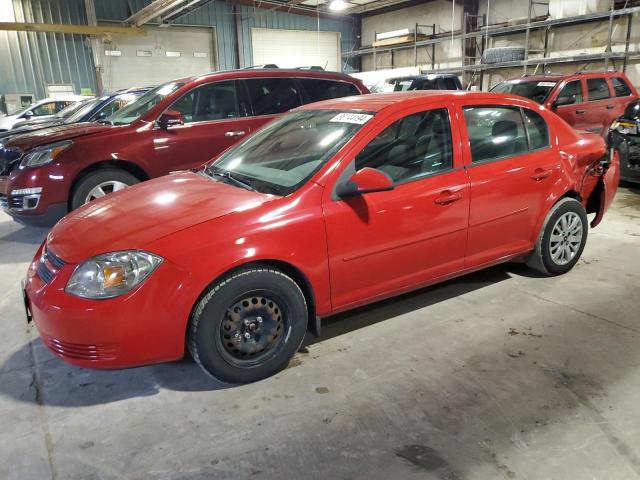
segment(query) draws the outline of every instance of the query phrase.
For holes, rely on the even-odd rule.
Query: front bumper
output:
[[[29,171],[14,171],[9,175],[0,176],[0,207],[8,214],[21,223],[29,225],[50,226],[54,224],[64,216],[68,211],[67,199],[65,193],[66,189],[64,185],[60,185],[50,179],[62,178],[49,172],[47,166],[40,169],[33,169]],[[31,190],[36,189],[38,193],[13,193],[25,189]]]
[[[75,267],[54,256],[41,259],[42,246],[29,268],[24,287],[30,312],[44,344],[57,356],[72,364],[88,368],[124,368],[179,359],[184,355],[184,341],[187,323],[193,303],[185,292],[188,275],[184,270],[165,260],[144,283],[133,291],[120,297],[103,300],[87,300],[67,294],[64,289]]]

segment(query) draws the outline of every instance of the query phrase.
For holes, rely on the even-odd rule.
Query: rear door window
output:
[[[516,156],[528,152],[528,143],[525,129],[520,109],[502,106],[470,106],[463,109],[468,133],[473,163],[483,162]]]
[[[180,112],[184,119],[185,123],[189,123],[220,120],[230,119],[245,116],[245,113],[238,99],[237,90],[237,85],[235,81],[222,81],[199,86],[186,93],[172,104],[169,110],[174,110]]]
[[[612,82],[616,97],[621,97],[628,96],[632,94],[632,92],[630,88],[624,79],[620,77],[612,77]]]
[[[355,95],[359,95],[360,93],[356,86],[348,82],[308,78],[297,79],[303,87],[306,93],[306,100],[310,103],[329,99],[338,98]]]
[[[591,78],[587,80],[588,97],[589,101],[593,101],[605,99],[610,97],[610,93],[608,85],[604,78]]]
[[[280,77],[273,78],[261,78],[249,79],[243,80],[248,90],[248,95],[254,116],[278,114],[282,113],[297,107],[302,104],[300,93],[296,84],[293,79]]]
[[[455,79],[451,77],[445,77],[440,79],[441,84],[443,89],[448,90],[456,90],[459,88]]]

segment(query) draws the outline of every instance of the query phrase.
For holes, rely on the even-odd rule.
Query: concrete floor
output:
[[[582,260],[569,275],[542,279],[520,265],[501,266],[324,321],[324,338],[297,355],[290,367],[275,377],[255,384],[231,388],[215,384],[189,361],[121,371],[92,371],[71,367],[51,355],[42,345],[34,328],[25,324],[18,282],[46,230],[24,228],[0,216],[0,479],[210,479],[276,478],[295,479],[569,479],[627,480],[640,477],[640,190],[621,189],[604,223],[591,233]]]

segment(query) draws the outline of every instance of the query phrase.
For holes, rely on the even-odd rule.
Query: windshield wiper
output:
[[[101,119],[97,120],[97,123],[103,124],[114,125],[114,123],[113,122],[106,119]]]
[[[215,171],[211,170],[212,175],[219,176],[225,178],[239,186],[243,188],[247,189],[251,191],[257,191],[250,183],[239,179],[239,178],[232,176],[231,171],[219,169]]]

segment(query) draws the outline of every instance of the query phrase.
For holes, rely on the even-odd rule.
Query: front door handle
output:
[[[606,108],[609,109],[613,109],[614,107],[614,105],[607,105]]]
[[[585,113],[585,110],[583,109],[578,109],[577,111],[576,109],[576,114],[581,114]]]
[[[541,181],[547,178],[552,175],[552,170],[544,170],[540,168],[537,168],[534,172],[534,173],[530,178],[536,181]]]
[[[463,198],[462,194],[458,192],[452,192],[448,190],[441,192],[440,196],[435,199],[434,202],[439,205],[448,205],[460,200]]]
[[[233,137],[245,135],[246,132],[244,131],[229,131],[225,132],[225,134],[226,137]]]

